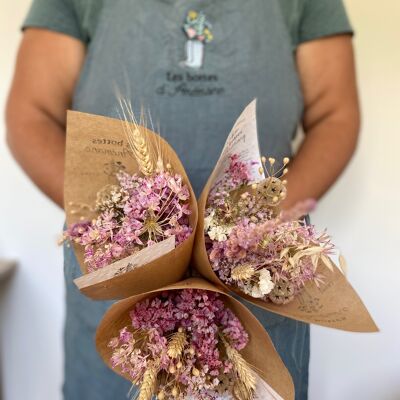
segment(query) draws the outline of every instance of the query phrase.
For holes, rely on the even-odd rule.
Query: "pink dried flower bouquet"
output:
[[[221,382],[226,380],[226,376],[234,374],[233,363],[226,355],[226,347],[238,352],[247,345],[248,336],[241,323],[233,313],[225,307],[218,294],[202,290],[187,289],[178,291],[165,292],[152,299],[146,299],[138,303],[130,314],[132,326],[123,328],[118,337],[111,338],[109,345],[113,350],[110,362],[113,368],[118,367],[124,372],[129,374],[133,383],[141,386],[142,393],[147,389],[148,380],[152,380],[150,387],[156,389],[157,399],[185,399],[189,396],[198,396],[203,399],[215,399],[220,396],[221,389],[226,389]],[[150,376],[149,371],[155,371]]]
[[[148,176],[142,176],[138,174],[131,175],[124,171],[116,173],[117,184],[108,186],[98,193],[95,209],[99,214],[95,219],[72,224],[64,233],[64,237],[79,245],[84,247],[84,261],[87,266],[88,272],[92,272],[137,252],[144,248],[174,235],[177,246],[188,238],[192,232],[188,217],[191,213],[189,205],[190,192],[188,186],[183,183],[181,176],[168,169],[166,171],[158,172]]]
[[[158,134],[147,128],[145,114],[141,115],[139,123],[135,120],[130,102],[121,100],[122,120],[71,111],[68,115],[67,124],[66,162],[64,195],[67,226],[63,239],[72,244],[83,275],[73,281],[83,294],[95,300],[110,300],[124,298],[156,289],[181,280],[187,271],[193,246],[198,214],[196,198],[183,165],[173,148]]]
[[[249,400],[272,398],[289,400],[294,398],[293,384],[289,374],[273,346],[266,331],[253,315],[238,301],[203,280],[194,278],[139,296],[134,296],[116,303],[109,309],[100,324],[96,336],[97,349],[108,366],[139,388],[138,400],[162,399]],[[275,393],[275,397],[270,397],[271,393]]]
[[[286,197],[286,181],[276,177],[281,173],[285,176],[289,159],[284,159],[283,166],[278,172],[274,170],[275,160],[262,158],[262,166],[260,173],[266,172],[267,178],[249,186],[251,163],[242,162],[236,154],[230,158],[230,165],[221,181],[216,183],[210,193],[205,213],[204,227],[205,231],[207,251],[212,268],[222,282],[243,292],[251,297],[279,304],[289,303],[301,292],[307,282],[312,281],[318,286],[324,278],[317,271],[317,266],[321,261],[332,270],[332,265],[328,256],[334,248],[327,233],[318,234],[314,227],[305,223],[304,216],[314,207],[315,202],[311,200],[299,204],[291,210],[283,212],[279,211],[279,202]]]

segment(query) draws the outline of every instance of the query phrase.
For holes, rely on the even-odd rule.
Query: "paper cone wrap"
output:
[[[84,246],[73,245],[83,276],[74,281],[83,294],[95,300],[106,300],[123,298],[155,289],[180,280],[184,276],[191,256],[197,221],[197,205],[195,196],[183,166],[171,146],[158,135],[145,128],[140,128],[146,130],[147,139],[152,146],[160,150],[164,160],[170,163],[174,172],[182,176],[183,182],[188,186],[190,193],[189,205],[191,212],[189,223],[193,231],[189,238],[175,248],[174,239],[170,238],[147,248],[137,253],[91,273],[87,273],[84,261]],[[97,192],[107,185],[116,183],[115,175],[111,173],[115,166],[122,166],[126,172],[133,174],[140,171],[136,161],[130,151],[121,120],[77,112],[69,111],[67,115],[67,131],[64,199],[67,222],[68,226],[79,221],[81,216],[85,217],[85,207],[94,205]],[[77,205],[82,209],[82,214],[76,213]]]
[[[279,396],[270,398],[282,398],[286,400],[290,400],[294,399],[294,386],[290,375],[275,349],[274,346],[265,329],[245,306],[222,290],[202,279],[196,278],[191,278],[186,280],[146,293],[128,298],[117,302],[111,306],[104,316],[97,330],[96,337],[96,343],[97,349],[106,364],[111,368],[110,359],[113,351],[108,345],[109,341],[114,337],[118,336],[120,331],[123,327],[131,325],[130,312],[138,302],[146,298],[154,296],[164,291],[184,289],[197,289],[210,291],[220,293],[221,297],[227,307],[232,310],[239,319],[249,335],[249,342],[245,348],[239,352],[246,360],[257,372],[264,382],[272,388],[271,392],[277,392]],[[124,373],[116,367],[112,370],[128,380],[131,380],[128,374]]]
[[[199,213],[199,219],[192,259],[195,267],[204,277],[226,290],[234,291],[249,302],[269,311],[297,320],[343,330],[359,332],[377,332],[378,328],[358,295],[338,268],[334,267],[333,273],[325,265],[319,264],[318,272],[324,275],[324,281],[319,290],[314,283],[309,282],[304,289],[292,302],[285,305],[280,305],[254,298],[245,294],[236,287],[227,286],[219,278],[213,270],[209,260],[205,245],[204,219],[208,196],[215,182],[217,182],[228,164],[229,156],[233,154],[240,154],[243,160],[260,160],[257,137],[255,108],[256,104],[254,100],[244,111],[237,121],[228,138],[219,160],[207,182],[198,201]],[[253,177],[256,178],[259,165],[255,165]]]

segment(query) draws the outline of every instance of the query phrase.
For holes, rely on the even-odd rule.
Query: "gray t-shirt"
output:
[[[303,112],[303,101],[294,60],[295,49],[302,43],[322,37],[352,31],[341,0],[91,0],[35,0],[22,28],[40,27],[71,35],[87,44],[87,57],[74,95],[73,108],[81,111],[116,117],[118,115],[115,88],[131,99],[137,112],[142,104],[151,111],[153,120],[160,123],[161,133],[175,149],[185,166],[197,193],[201,190],[221,150],[232,125],[244,107],[254,98],[258,99],[258,125],[260,144],[263,154],[280,158],[290,156],[292,139]]]

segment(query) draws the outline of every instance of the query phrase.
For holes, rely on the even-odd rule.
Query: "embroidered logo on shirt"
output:
[[[204,52],[205,44],[210,42],[213,40],[212,27],[210,23],[203,12],[199,12],[192,10],[187,14],[183,27],[184,32],[187,37],[186,48],[186,60],[182,61],[181,65],[185,67],[196,68],[200,68],[203,66],[204,58]]]

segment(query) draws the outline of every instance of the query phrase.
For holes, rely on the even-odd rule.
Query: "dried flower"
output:
[[[212,189],[206,210],[205,223],[205,233],[207,237],[207,250],[212,267],[222,281],[227,284],[236,286],[245,293],[253,297],[281,304],[291,301],[303,288],[307,282],[312,281],[318,286],[323,278],[316,270],[321,261],[329,268],[333,268],[328,256],[333,248],[327,233],[318,234],[313,227],[305,225],[301,219],[315,206],[315,201],[306,201],[298,204],[291,210],[280,212],[277,206],[286,195],[285,183],[275,175],[285,170],[289,160],[284,158],[282,168],[275,170],[275,159],[270,158],[268,168],[266,157],[262,158],[263,167],[268,177],[260,182],[238,190],[236,185],[248,182],[243,178],[249,175],[251,163],[242,164],[234,155],[224,178]],[[237,179],[238,175],[244,179]]]
[[[238,281],[243,281],[251,279],[254,276],[255,270],[251,265],[239,265],[232,270],[231,276],[233,280]]]
[[[113,367],[128,374],[133,382],[140,385],[140,399],[147,400],[157,391],[161,399],[207,399],[212,400],[233,399],[233,382],[238,379],[246,378],[245,388],[251,387],[250,372],[243,369],[249,367],[238,352],[248,344],[248,336],[238,318],[225,306],[218,293],[195,289],[182,289],[162,293],[138,302],[130,313],[132,327],[121,329],[119,337],[110,339],[109,346],[112,350],[111,363]],[[231,376],[231,383],[224,393],[220,393],[220,376]]]
[[[136,174],[132,175],[120,170],[117,174],[118,185],[109,185],[98,193],[96,203],[96,208],[100,213],[97,218],[92,221],[86,221],[71,225],[64,234],[65,238],[70,240],[85,248],[85,262],[89,272],[96,270],[120,259],[128,256],[154,243],[165,239],[170,236],[174,236],[178,245],[187,239],[192,231],[188,218],[191,213],[188,202],[190,195],[188,187],[183,183],[181,176],[170,172],[158,172],[150,176],[142,177]]]
[[[184,331],[181,329],[173,335],[168,347],[167,353],[170,358],[175,359],[179,357],[182,353],[187,343],[186,339],[186,335]]]
[[[232,360],[233,368],[239,379],[239,381],[244,387],[248,393],[253,393],[256,387],[256,378],[250,366],[240,354],[237,350],[232,347],[224,337],[223,342],[225,346],[226,352],[229,360]]]
[[[138,400],[151,400],[154,392],[159,368],[159,360],[154,360],[146,370],[144,374],[142,383],[140,389]]]
[[[293,300],[295,293],[295,289],[293,284],[292,283],[281,280],[276,283],[275,286],[272,291],[269,295],[269,299],[274,303],[279,304],[286,304]]]

